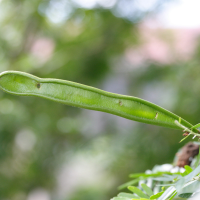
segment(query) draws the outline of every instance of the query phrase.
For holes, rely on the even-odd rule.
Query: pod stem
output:
[[[194,134],[193,140],[196,136],[200,138],[200,134],[198,133],[196,133],[191,130],[180,123],[178,122],[180,121],[175,120],[175,124],[181,128],[182,128],[184,132],[188,132],[188,135],[192,134],[193,136]]]

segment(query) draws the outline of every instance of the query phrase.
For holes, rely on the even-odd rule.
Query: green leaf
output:
[[[139,179],[135,179],[126,183],[123,184],[118,187],[119,190],[126,188],[129,186],[133,185],[137,183],[141,180],[144,180],[141,178],[137,178]]]
[[[159,177],[157,178],[153,178],[153,180],[160,181],[165,181],[163,182],[167,181],[165,182],[171,181],[175,178],[173,177]]]
[[[160,197],[164,192],[163,190],[162,192],[158,192],[157,194],[150,196],[150,199],[156,199]]]
[[[145,178],[153,177],[163,175],[164,172],[159,172],[155,173],[149,174],[144,173],[140,173],[132,174],[129,176],[132,178],[144,177]]]
[[[142,187],[146,193],[150,196],[154,195],[153,194],[153,191],[150,189],[152,188],[150,188],[145,184],[144,183],[140,185],[142,186]]]
[[[184,167],[186,171],[188,174],[192,172],[193,170],[190,166],[186,165]]]
[[[186,176],[182,178],[177,181],[175,186],[178,193],[180,191],[186,182],[185,178]]]
[[[131,198],[139,199],[140,199],[140,198],[132,194],[128,193],[120,193],[119,192],[118,197],[123,197],[130,198],[133,199]]]
[[[149,200],[145,198],[140,198],[138,199],[140,200]],[[137,199],[133,198],[133,199],[130,200],[139,200]]]
[[[165,200],[170,196],[176,191],[176,188],[173,186],[170,187],[166,189],[168,190],[164,190],[166,191],[157,199],[160,200]]]
[[[196,175],[200,173],[200,166],[198,166],[198,167],[185,177],[185,182],[188,182],[196,176]]]
[[[168,199],[171,200],[176,196],[177,192],[175,190],[173,194],[172,192],[172,196]]]
[[[110,200],[133,200],[131,198],[121,197],[115,197]]]
[[[139,173],[133,173],[135,174],[130,174],[129,177],[132,178],[144,177],[147,178],[151,176],[153,174]]]
[[[190,129],[196,128],[200,128],[200,123],[199,123],[195,125]]]
[[[140,200],[149,200],[149,197],[148,199],[144,198],[140,198]],[[135,200],[133,199],[132,199],[130,200]]]
[[[191,180],[198,174],[200,173],[200,166],[199,166],[190,173],[186,176],[181,178],[181,179],[177,181],[176,186],[177,192],[179,192],[185,184],[186,183],[187,183]]]
[[[183,177],[189,174],[188,173],[186,170],[181,174]]]
[[[133,186],[129,186],[128,189],[134,193],[136,193],[139,197],[144,198],[148,198],[146,199],[150,198],[144,193],[142,192],[144,191],[142,191],[136,187]]]
[[[185,184],[181,191],[178,193],[193,193],[197,191],[198,189],[199,191],[200,185],[200,181],[196,180],[193,180]]]
[[[189,133],[187,136],[182,139],[179,143],[180,143],[186,139],[191,135]]]
[[[164,187],[169,186],[175,186],[175,182],[174,184],[156,184],[156,186],[166,186]]]
[[[192,193],[183,193],[177,196],[180,196],[178,197],[184,198],[188,198],[192,196],[194,194]]]
[[[181,173],[177,173],[165,172],[159,172],[155,173],[149,174],[144,173],[140,173],[132,174],[128,177],[133,178],[144,177],[145,178],[154,177],[161,176],[165,174],[171,175],[174,174],[179,174]]]
[[[185,170],[185,171],[180,175],[185,176],[192,172],[193,170],[190,166],[186,165],[184,166]]]

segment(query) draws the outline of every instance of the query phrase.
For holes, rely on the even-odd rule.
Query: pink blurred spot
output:
[[[51,39],[47,38],[40,38],[36,40],[35,40],[31,48],[31,52],[32,54],[37,60],[38,61],[42,64],[49,60],[51,58],[54,48],[54,43]]]
[[[146,22],[141,25],[139,30],[140,38],[140,44],[137,46],[128,48],[125,52],[125,57],[131,64],[135,66],[144,64],[148,61],[157,62],[161,64],[167,64],[180,61],[186,61],[191,59],[194,53],[197,46],[197,40],[200,34],[200,29],[165,29],[160,26],[156,21],[150,21]]]

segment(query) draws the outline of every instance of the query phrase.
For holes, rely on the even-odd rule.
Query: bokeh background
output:
[[[45,78],[58,78],[78,82],[112,92],[139,97],[157,104],[173,112],[194,124],[199,123],[200,113],[200,64],[200,21],[198,0],[189,1],[181,0],[172,1],[153,0],[33,0],[0,0],[0,72],[7,70],[15,70],[24,71]],[[127,181],[129,173],[143,172],[157,164],[171,163],[176,152],[183,144],[178,143],[182,137],[182,132],[175,130],[131,121],[114,115],[71,107],[35,97],[25,97],[13,96],[0,91],[0,200],[108,200],[118,193],[117,187]]]

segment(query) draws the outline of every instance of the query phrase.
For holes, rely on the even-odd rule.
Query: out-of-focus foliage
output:
[[[0,199],[25,200],[47,200],[51,199],[62,200],[74,200],[79,199],[96,200],[109,199],[117,194],[116,187],[127,180],[128,173],[141,172],[158,164],[171,162],[175,152],[181,146],[176,143],[182,138],[180,131],[133,122],[113,115],[70,107],[34,97],[18,97],[0,92]],[[77,1],[62,0],[58,1],[0,0],[0,71],[11,70],[18,70],[28,72],[43,78],[47,77],[65,79],[93,86],[113,92],[141,97],[176,113],[194,124],[199,122],[200,114],[199,98],[199,51],[198,48],[192,60],[161,64],[149,61],[137,66],[128,62],[125,55],[128,48],[135,49],[141,45],[139,28],[141,19],[146,17],[147,10],[139,9],[137,1],[114,1],[113,7],[98,6],[92,9],[79,7]]]
[[[199,198],[199,187],[200,185],[199,180],[200,168],[199,164],[200,154],[192,160],[191,166],[186,165],[180,168],[177,166],[174,167],[173,165],[167,164],[156,166],[152,170],[148,170],[144,173],[132,174],[129,176],[136,179],[128,183],[125,183],[122,187],[129,185],[128,188],[132,193],[120,193],[115,197],[111,200],[122,200],[145,199],[156,199],[161,200],[170,199],[168,200],[174,199],[178,199],[182,200],[187,199],[191,197],[196,200]],[[130,185],[134,185],[138,183],[137,187]],[[197,144],[199,145],[199,141]]]

